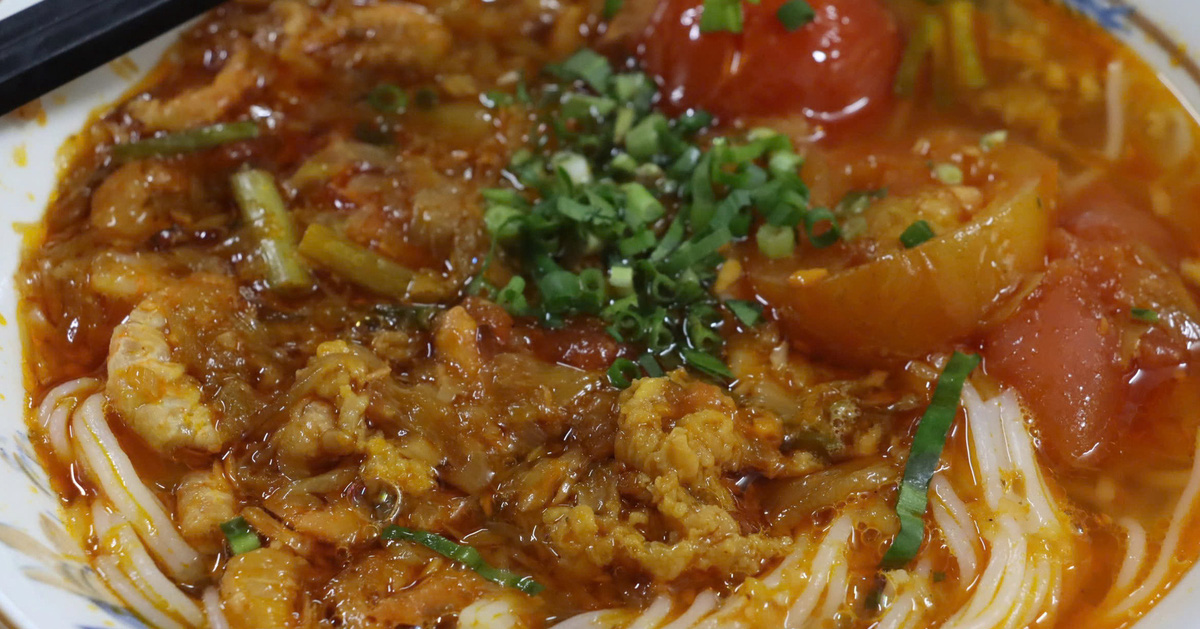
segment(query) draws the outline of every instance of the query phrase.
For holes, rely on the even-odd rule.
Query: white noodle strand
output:
[[[960,582],[964,585],[970,584],[975,578],[978,568],[978,558],[975,541],[978,538],[966,506],[954,490],[952,484],[940,474],[932,480],[932,488],[936,500],[932,501],[931,508],[936,523],[959,568]]]
[[[1169,576],[1169,572],[1185,525],[1190,519],[1197,496],[1200,492],[1200,432],[1198,432],[1192,470],[1187,484],[1175,509],[1160,551],[1150,573],[1144,581],[1110,612],[1109,616],[1120,616],[1150,601],[1158,592]]]
[[[1147,537],[1144,527],[1132,517],[1123,517],[1117,523],[1125,532],[1125,554],[1121,567],[1110,591],[1109,597],[1122,595],[1129,588],[1140,573],[1146,560],[1147,546]]]
[[[38,423],[54,454],[61,462],[69,462],[73,457],[73,450],[71,446],[68,426],[72,414],[80,402],[80,398],[92,392],[99,386],[99,382],[92,378],[80,378],[56,386],[47,393],[38,408]]]
[[[104,395],[94,393],[75,412],[72,425],[76,446],[87,468],[107,498],[134,527],[141,538],[174,578],[192,583],[203,576],[200,554],[184,540],[164,507],[137,475],[129,458],[121,449],[104,416]]]
[[[209,629],[230,629],[230,626],[224,614],[218,590],[214,587],[208,587],[203,595],[202,599]]]
[[[118,566],[116,557],[104,555],[95,559],[94,564],[98,572],[113,591],[117,594],[120,599],[142,618],[158,629],[186,629],[186,627],[157,609],[134,585]]]
[[[625,629],[656,629],[670,613],[672,608],[672,602],[670,598],[666,596],[660,596],[636,619]]]
[[[92,513],[100,548],[106,550],[106,555],[116,558],[116,565],[130,580],[146,600],[162,613],[190,626],[201,626],[205,618],[199,606],[183,592],[162,572],[146,550],[130,523],[119,514],[111,512],[98,501],[93,506]]]

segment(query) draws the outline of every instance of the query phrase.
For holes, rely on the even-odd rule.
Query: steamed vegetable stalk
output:
[[[113,146],[114,156],[119,160],[124,161],[188,153],[236,142],[257,138],[261,131],[254,121],[241,121],[230,123],[221,123],[149,138],[130,143]]]
[[[232,176],[231,182],[234,195],[243,217],[251,228],[259,242],[259,251],[266,267],[268,284],[272,290],[283,292],[294,292],[309,288],[312,284],[312,278],[298,251],[295,226],[276,187],[276,183],[271,174],[260,170],[244,170]]]
[[[341,236],[330,228],[319,224],[313,224],[308,227],[299,245],[299,253],[316,262],[342,277],[369,290],[399,299],[407,298],[414,274],[411,270]]]

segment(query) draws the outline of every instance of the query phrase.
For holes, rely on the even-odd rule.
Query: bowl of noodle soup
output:
[[[234,2],[0,119],[0,202],[8,286],[0,298],[0,406],[0,614],[14,628],[502,626],[515,627],[1052,627],[1193,626],[1200,573],[1190,568],[1200,551],[1200,414],[1192,356],[1200,346],[1200,232],[1191,169],[1200,168],[1193,104],[1200,103],[1200,25],[1184,0],[922,3],[903,0],[813,0],[814,16],[784,1],[739,9],[740,22],[702,26],[695,2],[431,3],[280,2]],[[813,55],[807,30],[828,28],[871,45],[837,50],[858,65],[822,79],[774,77],[772,56]],[[987,84],[975,84],[955,32],[969,3]],[[0,18],[31,3],[0,3]],[[618,215],[616,229],[586,213]]]

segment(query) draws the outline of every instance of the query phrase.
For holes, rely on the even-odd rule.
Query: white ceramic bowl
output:
[[[62,529],[57,501],[29,444],[25,423],[27,409],[20,339],[16,323],[16,293],[14,282],[21,247],[20,224],[36,222],[42,216],[59,169],[58,150],[69,136],[80,129],[93,110],[116,99],[155,62],[175,35],[171,33],[140,48],[118,63],[107,65],[41,99],[42,116],[33,111],[0,117],[0,626],[6,621],[16,629],[57,629],[146,628],[109,593],[95,572],[87,565],[77,544]],[[1194,112],[1200,105],[1200,58],[1188,51],[1200,51],[1200,3],[1195,0],[1126,0],[1136,11],[1120,0],[1061,0],[1110,29],[1144,56],[1166,79]],[[1193,629],[1200,626],[1200,569],[1193,570],[1138,626],[1159,629]],[[0,19],[34,4],[38,0],[0,0]]]

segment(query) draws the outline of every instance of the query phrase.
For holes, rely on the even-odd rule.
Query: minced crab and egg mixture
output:
[[[69,146],[71,161],[19,271],[33,432],[72,528],[110,589],[150,626],[202,628],[413,627],[1117,627],[1130,625],[1168,590],[1200,552],[1193,514],[1200,344],[1200,163],[1194,123],[1154,73],[1109,35],[1059,5],[1038,0],[606,0],[241,1],[222,6],[190,29],[139,89],[92,121]]]

